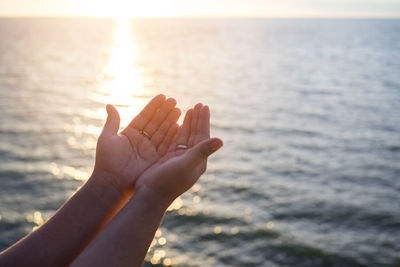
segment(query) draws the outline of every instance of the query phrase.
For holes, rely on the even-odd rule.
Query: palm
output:
[[[124,180],[132,180],[136,177],[152,164],[159,159],[161,155],[158,152],[155,147],[148,139],[137,132],[138,137],[131,143],[126,135],[116,135],[109,138],[100,143],[98,149],[98,154],[99,162],[101,159],[104,170]]]
[[[174,108],[176,101],[172,99],[165,100],[165,96],[159,95],[153,99],[131,123],[119,134],[117,134],[119,126],[119,116],[117,111],[112,107],[108,107],[109,118],[99,139],[96,154],[96,169],[106,173],[111,177],[112,181],[120,190],[131,192],[138,177],[148,168],[160,159],[167,152],[169,140],[168,136],[171,136],[177,127],[176,122],[180,115],[179,109]],[[139,129],[143,130],[151,136],[150,138],[141,133]]]
[[[146,186],[158,194],[174,198],[181,194],[191,187],[205,170],[207,161],[205,157],[196,155],[195,153],[201,153],[194,147],[204,140],[209,138],[209,130],[210,126],[209,121],[210,116],[208,107],[198,103],[192,111],[192,109],[187,112],[182,126],[173,138],[166,154],[162,156],[147,169],[142,173],[137,182],[136,187]],[[177,145],[187,145],[188,150],[177,149]]]

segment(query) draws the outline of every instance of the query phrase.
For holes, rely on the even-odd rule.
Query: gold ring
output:
[[[149,139],[151,139],[151,138],[150,134],[143,130],[141,130],[140,133],[141,134],[145,136]]]

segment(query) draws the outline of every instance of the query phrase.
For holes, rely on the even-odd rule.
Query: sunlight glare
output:
[[[136,64],[137,62],[137,50],[132,35],[132,21],[127,18],[119,18],[114,22],[116,23],[114,44],[110,51],[110,59],[107,67],[106,68],[102,88],[100,88],[101,95],[98,96],[100,102],[113,104],[118,107],[121,118],[121,125],[124,125],[131,120],[133,115],[137,114],[142,106],[144,105],[143,100],[144,89],[143,86],[144,82],[139,69]]]

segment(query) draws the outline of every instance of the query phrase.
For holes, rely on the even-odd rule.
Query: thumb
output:
[[[208,139],[204,140],[193,147],[189,150],[188,149],[186,156],[188,166],[189,165],[197,165],[208,158],[208,156],[209,156],[215,152],[224,145],[221,139],[217,138],[210,138],[212,139]]]
[[[107,115],[107,120],[105,124],[103,129],[102,134],[112,135],[113,134],[117,134],[120,126],[120,118],[119,114],[117,110],[113,105],[109,104],[107,104],[106,109],[108,116]]]

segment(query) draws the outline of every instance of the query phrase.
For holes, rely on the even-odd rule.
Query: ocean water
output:
[[[400,266],[400,20],[304,20],[244,19],[148,19],[126,20],[98,19],[39,19],[5,18],[0,21],[0,250],[5,249],[45,221],[89,176],[93,166],[96,141],[106,117],[105,103],[115,104],[121,113],[123,127],[154,94],[162,93],[174,97],[183,111],[200,101],[210,106],[212,115],[212,135],[222,138],[225,144],[223,149],[210,158],[208,170],[194,187],[174,203],[166,215],[147,256],[145,265],[202,266]]]

